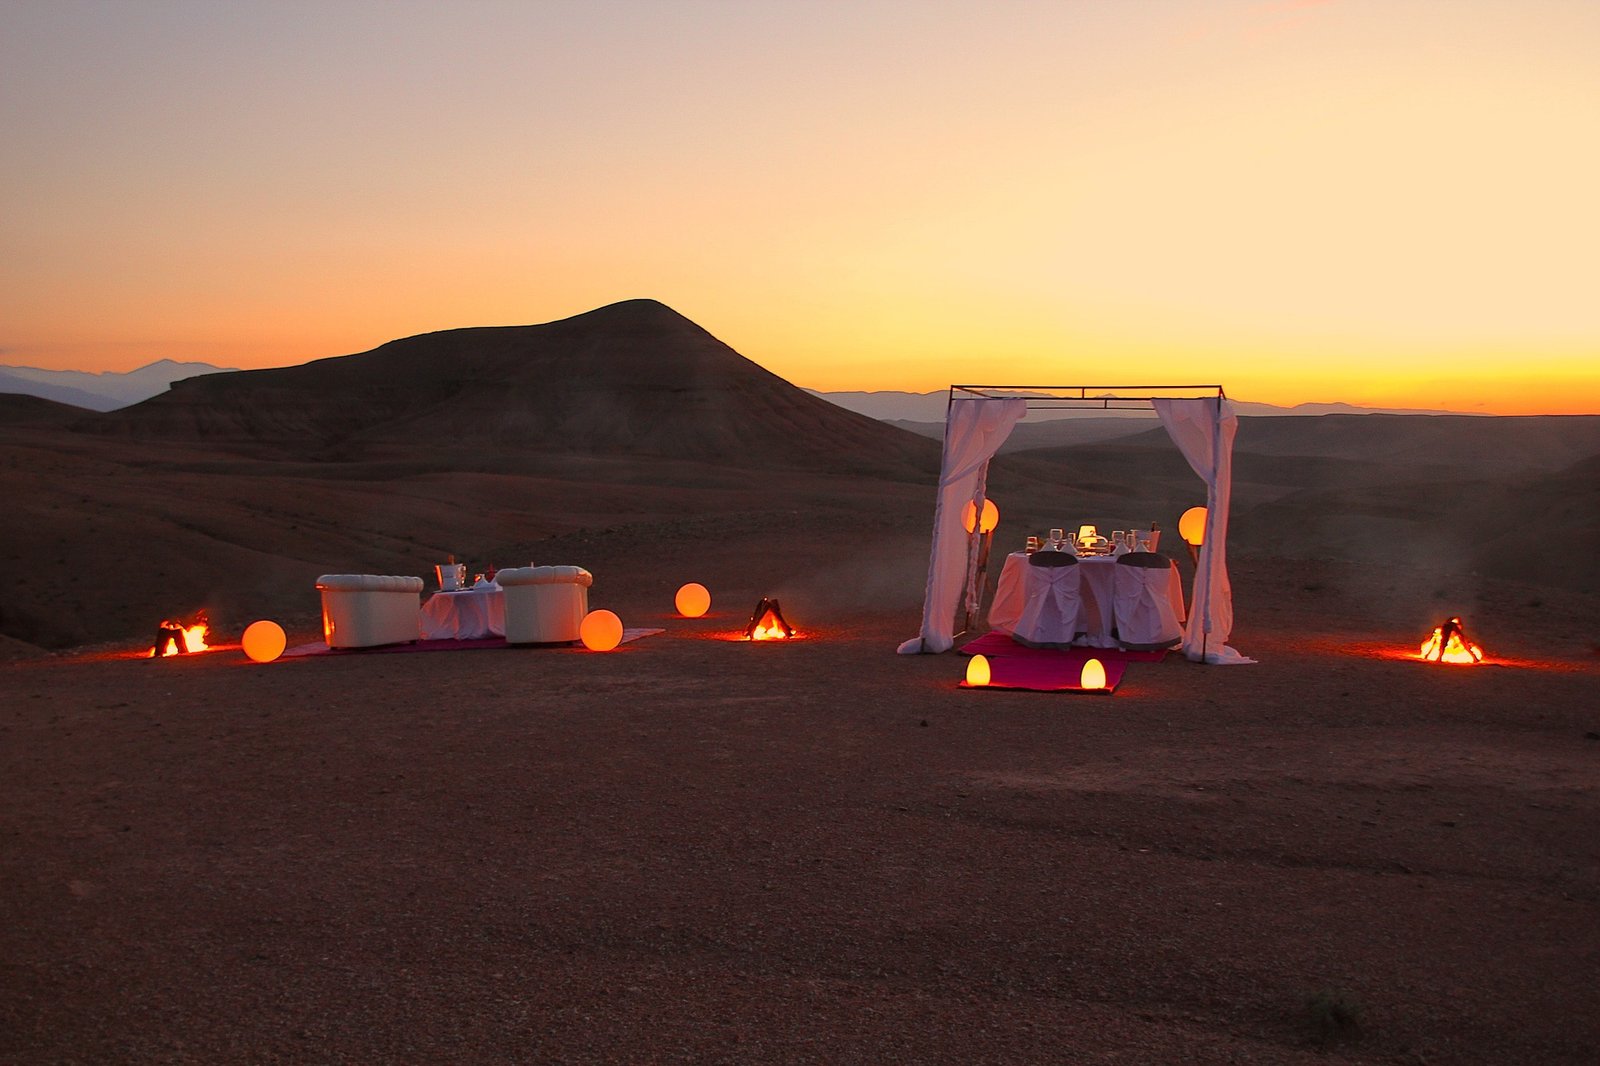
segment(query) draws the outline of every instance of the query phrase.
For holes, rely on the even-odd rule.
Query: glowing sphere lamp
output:
[[[709,608],[711,601],[710,593],[702,584],[691,582],[680,587],[675,596],[675,606],[680,615],[687,618],[698,618],[704,615]]]
[[[976,528],[978,532],[986,534],[991,532],[998,527],[999,515],[998,508],[994,501],[986,497],[980,517],[975,501],[968,501],[963,516],[963,526],[969,534]]]
[[[258,620],[247,627],[242,636],[242,647],[245,653],[252,661],[263,663],[277,659],[285,649],[286,643],[285,630],[277,623],[270,620]]]
[[[620,644],[623,633],[621,618],[612,611],[602,609],[589,612],[583,619],[580,625],[580,638],[585,647],[593,651],[610,651]]]
[[[992,677],[991,667],[987,657],[981,654],[972,655],[969,660],[966,672],[966,683],[972,687],[980,687],[989,685]]]
[[[1180,536],[1186,543],[1198,547],[1203,543],[1207,512],[1206,506],[1195,506],[1185,511],[1179,520],[1178,528]]]
[[[1097,690],[1104,689],[1106,685],[1106,674],[1103,664],[1096,658],[1090,658],[1085,662],[1080,675],[1080,687],[1085,690]]]

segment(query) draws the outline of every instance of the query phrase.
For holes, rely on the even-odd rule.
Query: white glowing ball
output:
[[[981,654],[972,655],[969,660],[966,672],[966,681],[969,686],[980,687],[989,685],[992,677],[991,667],[988,658]]]
[[[1195,506],[1184,512],[1179,521],[1178,530],[1181,538],[1187,543],[1198,547],[1203,543],[1207,512],[1206,506]]]
[[[703,616],[709,608],[711,601],[710,593],[706,587],[698,583],[690,582],[680,587],[675,596],[675,606],[680,615],[687,618],[697,618]]]
[[[1085,663],[1080,674],[1080,687],[1085,690],[1098,690],[1106,687],[1106,674],[1103,664],[1097,658],[1090,658]]]
[[[580,625],[580,638],[585,646],[591,651],[610,651],[620,644],[623,633],[623,625],[618,615],[611,611],[603,609],[589,612],[583,619]]]
[[[976,526],[978,532],[986,534],[997,528],[999,517],[998,507],[993,500],[985,498],[980,518],[974,501],[968,501],[963,514],[963,525],[967,532],[973,532]]]
[[[242,646],[245,653],[252,661],[264,663],[272,661],[279,657],[286,648],[286,633],[279,624],[270,620],[258,620],[247,627],[242,636]]]

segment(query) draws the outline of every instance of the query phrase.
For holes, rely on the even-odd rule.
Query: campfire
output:
[[[206,641],[209,627],[206,618],[202,616],[194,624],[187,626],[177,622],[165,621],[160,623],[155,643],[150,653],[151,658],[206,651],[209,647]]]
[[[756,607],[745,630],[745,640],[763,640],[786,639],[796,636],[796,632],[783,617],[778,600],[770,598],[763,598]]]
[[[1483,660],[1483,651],[1468,639],[1458,617],[1453,617],[1434,629],[1430,638],[1421,645],[1418,657],[1426,661],[1469,665]]]

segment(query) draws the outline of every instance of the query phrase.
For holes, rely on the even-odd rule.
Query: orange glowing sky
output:
[[[892,1],[410,2],[52,1],[0,5],[0,108],[6,132],[0,179],[0,364],[123,371],[163,357],[256,368],[360,351],[399,336],[461,326],[543,322],[641,295],[662,300],[785,379],[817,389],[940,389],[952,382],[1221,381],[1235,397],[1282,404],[1321,401],[1511,413],[1600,412],[1600,303],[1593,285],[1600,238],[1600,5],[1586,0]]]

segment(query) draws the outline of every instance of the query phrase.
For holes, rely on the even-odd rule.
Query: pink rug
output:
[[[960,686],[972,688],[1016,689],[1045,692],[1061,692],[1112,693],[1122,680],[1126,667],[1125,662],[1108,660],[1095,653],[1096,649],[1075,649],[1068,651],[1048,649],[1023,649],[1041,654],[1017,656],[997,656],[990,658],[991,680],[987,686],[971,686],[964,679]],[[1081,684],[1082,665],[1090,658],[1099,658],[1105,672],[1105,687],[1085,690]]]
[[[473,650],[486,649],[513,650],[586,650],[579,642],[545,645],[509,645],[503,637],[494,636],[484,638],[461,640],[420,640],[415,642],[362,648],[330,648],[321,640],[290,648],[282,653],[281,658],[359,654]],[[645,637],[666,632],[661,628],[625,628],[621,640],[623,644]]]

